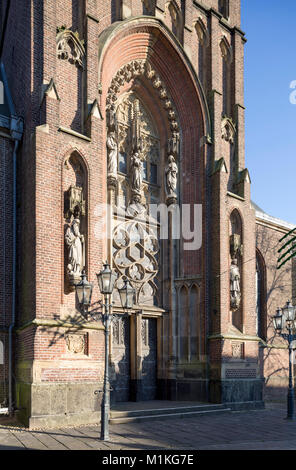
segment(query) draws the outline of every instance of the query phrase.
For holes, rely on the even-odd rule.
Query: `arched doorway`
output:
[[[134,313],[129,317],[129,351],[122,350],[114,366],[116,376],[126,358],[130,357],[130,395],[135,399],[145,399],[145,392],[148,388],[158,390],[152,383],[165,383],[168,390],[173,388],[177,380],[176,372],[169,372],[169,368],[176,362],[179,341],[177,325],[179,305],[175,292],[177,278],[201,279],[200,296],[205,297],[206,284],[203,276],[206,263],[206,235],[202,249],[194,252],[184,250],[183,239],[172,239],[172,223],[168,222],[168,237],[160,240],[160,222],[158,216],[147,223],[147,217],[151,216],[150,204],[161,204],[168,209],[172,206],[186,204],[203,204],[203,217],[206,217],[205,166],[208,137],[211,133],[209,115],[202,88],[189,62],[184,55],[179,43],[160,21],[154,18],[136,18],[113,25],[100,39],[99,69],[102,86],[102,104],[105,111],[106,135],[106,159],[108,200],[112,209],[110,218],[112,239],[108,240],[109,259],[119,275],[119,284],[125,276],[137,290]],[[199,349],[204,352],[205,336],[200,339]],[[114,296],[115,310],[120,311],[119,299]],[[205,312],[201,311],[200,324],[205,324]]]

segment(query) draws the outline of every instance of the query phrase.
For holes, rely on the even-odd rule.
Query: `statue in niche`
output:
[[[170,197],[175,197],[177,196],[176,192],[177,188],[177,180],[178,168],[174,158],[171,154],[168,159],[168,163],[165,169],[166,185],[167,196]]]
[[[240,275],[237,258],[233,258],[231,263],[230,272],[230,296],[231,310],[234,311],[238,310],[240,306],[241,299],[240,280]]]
[[[69,277],[71,284],[75,284],[81,281],[81,274],[85,266],[85,245],[84,236],[80,232],[80,219],[76,216],[73,220],[71,226],[68,226],[65,236],[65,241],[69,251],[68,254],[68,262],[67,269]]]
[[[115,136],[115,132],[111,131],[108,135],[107,141],[108,159],[108,176],[115,176],[116,178],[117,172],[117,161],[118,147]]]
[[[143,168],[143,164],[140,158],[138,153],[137,152],[132,155],[131,160],[131,187],[132,191],[138,194],[141,194],[142,182],[143,177],[142,174]]]

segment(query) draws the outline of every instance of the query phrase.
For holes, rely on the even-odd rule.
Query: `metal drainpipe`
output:
[[[8,0],[6,8],[4,20],[3,25],[2,34],[0,42],[0,57],[2,58],[3,49],[7,26],[9,13],[10,12],[11,0]]]
[[[8,334],[9,338],[8,342],[9,350],[9,356],[8,360],[9,364],[8,374],[9,396],[9,402],[8,406],[9,414],[13,412],[12,384],[12,332],[15,325],[15,315],[16,293],[16,159],[19,142],[20,141],[16,140],[15,141],[13,156],[13,232],[12,236],[13,240],[12,255],[12,298],[11,319],[11,323],[9,327]]]

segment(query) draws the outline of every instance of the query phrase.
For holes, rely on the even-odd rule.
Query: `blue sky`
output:
[[[251,193],[252,200],[269,214],[287,221],[296,225],[296,104],[290,104],[290,94],[294,91],[290,87],[291,82],[296,80],[296,0],[288,0],[281,2],[274,0],[242,0],[242,29],[245,33],[248,41],[245,46],[245,95],[246,117],[246,166],[249,170],[252,182]]]

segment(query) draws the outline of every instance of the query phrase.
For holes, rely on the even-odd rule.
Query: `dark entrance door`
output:
[[[157,320],[153,318],[142,318],[141,326],[142,348],[142,375],[141,400],[152,400],[156,399],[157,391]]]
[[[112,361],[115,374],[111,383],[113,391],[112,394],[112,401],[119,402],[124,402],[129,401],[130,397],[130,325],[128,317],[121,317],[113,319],[112,350]]]

